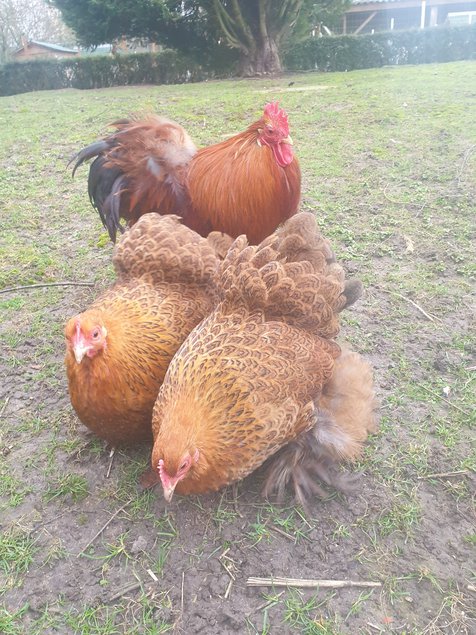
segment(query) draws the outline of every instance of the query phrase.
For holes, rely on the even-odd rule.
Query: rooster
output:
[[[214,278],[219,260],[215,253],[215,244],[221,248],[227,237],[211,235],[208,241],[180,223],[180,219],[173,215],[162,217],[151,212],[143,216],[121,239],[116,246],[113,259],[117,280],[113,287],[107,290],[85,311],[70,319],[65,329],[67,347],[65,360],[71,401],[81,421],[95,433],[113,445],[134,442],[151,438],[151,419],[153,406],[168,365],[174,354],[189,333],[213,308],[216,298]]]
[[[245,233],[252,244],[257,244],[274,231],[276,227],[297,211],[300,199],[301,178],[299,164],[293,153],[286,112],[278,107],[277,103],[266,104],[263,116],[244,131],[220,143],[198,150],[187,133],[179,124],[162,117],[151,115],[143,119],[120,120],[113,123],[117,131],[104,139],[89,145],[76,155],[73,174],[84,161],[96,157],[90,167],[88,183],[89,196],[114,242],[117,230],[124,231],[119,220],[124,219],[132,226],[142,214],[153,211],[163,214],[177,214],[183,217],[184,224],[205,236],[214,229],[234,237]]]
[[[345,283],[343,269],[336,263],[328,242],[318,232],[313,214],[301,213],[288,220],[281,229],[257,247],[248,246],[244,235],[236,239],[223,262],[220,275],[221,301],[210,315],[192,331],[171,362],[154,407],[152,428],[154,440],[151,462],[155,480],[161,482],[166,500],[170,501],[174,493],[191,494],[213,491],[245,477],[282,448],[314,428],[322,417],[319,410],[329,406],[332,392],[326,398],[323,388],[332,380],[341,351],[334,339],[339,329],[338,313],[358,297],[362,286],[357,282]],[[341,443],[347,443],[345,424],[336,416],[335,426],[329,425],[317,441],[339,449]],[[364,429],[365,424],[357,419],[352,425]],[[366,435],[361,431],[356,435],[361,442]],[[283,481],[292,479],[292,469]],[[281,466],[277,462],[274,468],[274,475]]]

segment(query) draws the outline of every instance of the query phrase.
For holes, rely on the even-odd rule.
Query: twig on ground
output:
[[[381,587],[381,582],[341,580],[326,580],[304,579],[280,578],[282,577],[270,578],[265,578],[249,577],[246,582],[247,586],[283,586],[290,587],[313,588],[321,587],[326,588],[364,587]]]
[[[467,585],[467,589],[470,591],[476,592],[476,586],[472,585]]]
[[[115,454],[115,447],[111,448],[109,455],[109,462],[105,478],[109,478],[111,471],[114,458]]]
[[[443,321],[439,318],[426,312],[422,307],[412,300],[404,295],[397,292],[386,289],[382,287],[377,287],[386,293],[399,297],[407,302],[411,304],[429,320],[433,322],[437,321],[441,323]]]
[[[184,581],[185,573],[186,572],[182,571],[182,575],[181,592],[181,615],[183,615],[184,599]]]
[[[11,287],[0,290],[0,294],[21,290],[26,290],[30,289],[50,287],[71,286],[86,286],[91,287],[95,286],[95,282],[76,282],[62,281],[64,282],[46,283],[36,284]]]
[[[234,582],[233,578],[231,578],[229,582],[226,590],[224,595],[224,599],[228,599],[229,596]]]
[[[385,628],[370,622],[367,622],[367,625],[372,628],[380,632],[384,632],[385,630]]]
[[[275,605],[280,597],[286,592],[282,591],[276,595],[272,600],[267,600],[266,602],[261,604],[257,607],[248,613],[247,612],[247,617],[251,616],[252,614],[268,608]]]
[[[423,385],[419,384],[420,387],[424,390],[436,397],[440,399],[449,405],[453,407],[467,416],[471,416],[470,413],[460,407],[447,399]]]
[[[78,553],[76,557],[80,557],[93,543],[108,526],[118,514],[126,508],[132,501],[132,499],[128,500],[123,506],[116,511],[93,537],[82,550]]]
[[[289,540],[295,543],[296,541],[294,537],[279,528],[275,527],[270,527],[271,530],[283,536]]]
[[[466,150],[463,159],[462,163],[457,175],[457,184],[460,185],[461,179],[465,168],[471,154],[475,149],[476,148],[476,144],[473,144]]]
[[[153,571],[149,568],[148,570],[147,568],[147,572],[154,582],[158,582],[159,580],[158,578]]]
[[[460,475],[465,475],[469,472],[466,470],[461,470],[457,471],[442,473],[437,473],[420,476],[417,477],[418,481],[419,480],[434,478],[442,478]]]
[[[141,587],[141,582],[135,582],[125,587],[114,595],[109,598],[109,602],[112,602],[120,598],[124,595],[140,587]]]
[[[383,194],[386,199],[390,202],[394,204],[403,205],[409,204],[405,201],[394,200],[387,195],[387,190],[391,183],[389,183],[391,182],[387,183],[383,190]],[[404,182],[400,182],[395,186],[398,187],[404,184]]]
[[[5,400],[5,401],[0,411],[0,418],[1,418],[5,411],[7,407],[10,400],[10,396],[8,396]]]

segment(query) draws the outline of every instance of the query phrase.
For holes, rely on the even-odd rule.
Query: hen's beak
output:
[[[289,134],[286,138],[282,139],[281,143],[290,144],[288,145],[293,145],[293,141],[290,135]]]
[[[174,492],[176,484],[175,482],[174,484],[170,484],[166,486],[163,486],[164,497],[166,501],[166,502],[170,503],[172,499]]]
[[[88,346],[84,345],[82,342],[78,342],[73,346],[73,350],[75,358],[77,363],[80,364],[84,356],[88,351]]]

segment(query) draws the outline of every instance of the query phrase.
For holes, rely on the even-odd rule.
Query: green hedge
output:
[[[201,81],[210,78],[231,76],[234,66],[222,66],[215,69],[206,68],[176,52],[167,50],[156,54],[148,53],[113,56],[85,56],[56,60],[38,60],[9,63],[0,68],[0,95],[11,95],[29,91],[68,88],[90,89],[123,85],[180,83]]]
[[[212,78],[232,76],[235,68],[233,55],[217,57],[211,66],[204,66],[172,50],[154,54],[133,54],[114,57],[106,56],[86,56],[57,60],[39,60],[6,64],[0,68],[0,95],[11,95],[29,91],[68,88],[90,89],[122,85],[180,83],[201,81]],[[382,32],[370,35],[357,35],[311,38],[297,45],[285,54],[284,63],[287,70],[299,71],[303,70],[342,71],[390,65],[453,61],[476,58],[476,24],[470,26],[452,27],[437,27],[421,30]]]
[[[476,58],[476,23],[470,26],[450,27],[436,27],[420,30],[382,32],[369,35],[352,35],[311,38],[297,45],[285,55],[285,64],[287,69],[297,71],[305,70],[340,71],[378,67],[385,65],[416,64],[436,62],[445,62]]]

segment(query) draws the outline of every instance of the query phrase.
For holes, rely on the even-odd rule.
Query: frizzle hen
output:
[[[336,262],[329,244],[318,231],[314,217],[308,213],[301,213],[288,220],[283,227],[257,247],[249,247],[243,235],[234,242],[220,268],[221,301],[213,312],[189,335],[172,360],[154,406],[152,468],[162,484],[166,499],[171,500],[174,490],[181,495],[212,491],[243,478],[283,447],[314,427],[317,420],[316,402],[332,375],[340,350],[334,339],[339,329],[338,313],[358,295],[359,284],[346,284],[343,270]]]

